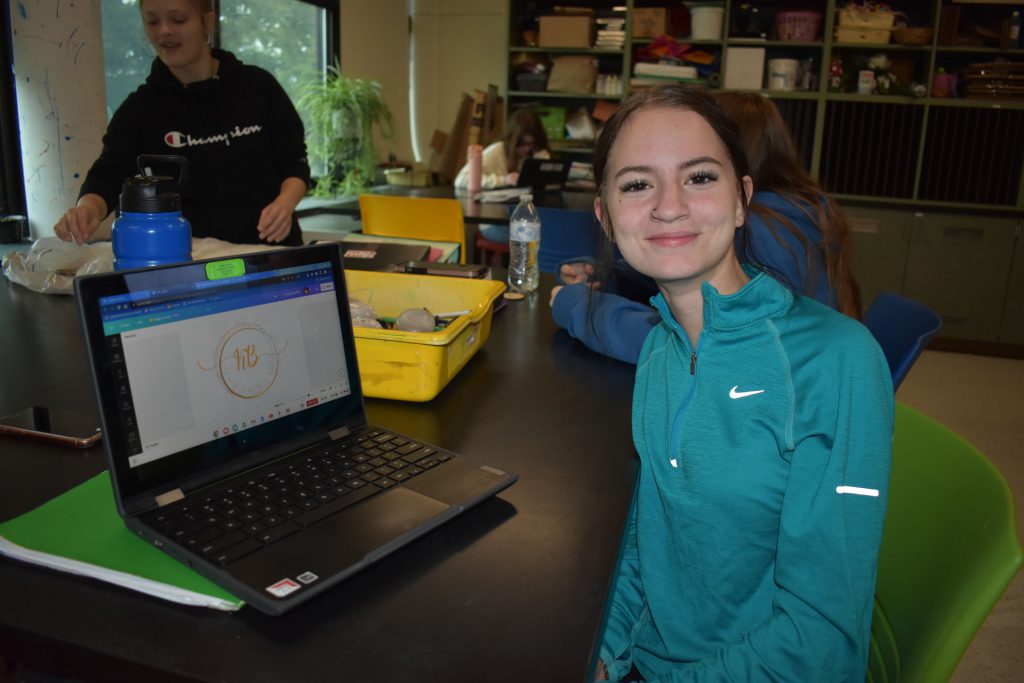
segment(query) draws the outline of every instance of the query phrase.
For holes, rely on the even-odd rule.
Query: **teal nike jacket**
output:
[[[663,320],[647,337],[639,360],[633,402],[633,438],[641,460],[640,474],[626,530],[600,652],[614,681],[636,668],[648,681],[864,681],[878,553],[886,507],[894,419],[893,390],[886,360],[871,334],[861,324],[813,300],[795,294],[764,273],[748,268],[752,279],[737,293],[722,297],[708,282],[703,285],[704,328],[694,349],[660,293],[651,300]]]

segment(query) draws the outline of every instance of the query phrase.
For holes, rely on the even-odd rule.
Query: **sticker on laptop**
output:
[[[296,576],[297,580],[303,584],[309,584],[317,581],[319,576],[312,572],[308,571]]]
[[[290,579],[284,579],[264,589],[279,599],[285,597],[294,591],[299,590],[302,586]]]

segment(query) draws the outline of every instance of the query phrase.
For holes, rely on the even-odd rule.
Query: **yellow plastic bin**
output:
[[[494,301],[505,289],[505,283],[497,281],[352,270],[345,273],[349,296],[372,306],[379,318],[394,318],[407,308],[424,307],[436,315],[467,310],[440,331],[423,333],[355,327],[354,332],[361,379],[364,394],[371,397],[411,401],[429,401],[439,393],[486,341],[489,335]]]

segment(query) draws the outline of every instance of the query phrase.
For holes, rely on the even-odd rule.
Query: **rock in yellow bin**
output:
[[[505,283],[489,280],[351,270],[345,272],[349,296],[372,306],[379,318],[392,319],[408,308],[423,307],[436,314],[466,311],[441,330],[433,332],[413,332],[355,327],[354,332],[363,391],[366,396],[411,401],[429,401],[439,393],[486,341],[489,335],[494,301],[505,289]]]

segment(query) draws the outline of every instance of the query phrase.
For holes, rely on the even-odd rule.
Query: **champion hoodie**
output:
[[[104,137],[102,153],[89,170],[79,194],[99,194],[111,210],[118,208],[123,180],[139,173],[136,161],[138,154],[181,155],[188,159],[188,178],[182,194],[182,213],[190,222],[194,237],[212,237],[236,243],[261,243],[256,229],[261,211],[278,196],[283,179],[294,176],[309,184],[310,172],[306,156],[303,124],[289,98],[271,74],[260,68],[242,63],[229,52],[215,49],[212,54],[220,61],[217,73],[212,79],[185,85],[178,81],[163,62],[155,58],[148,79],[115,111]],[[293,216],[292,229],[282,244],[298,245],[303,242],[297,219]],[[151,165],[154,174],[177,176],[176,167]]]

